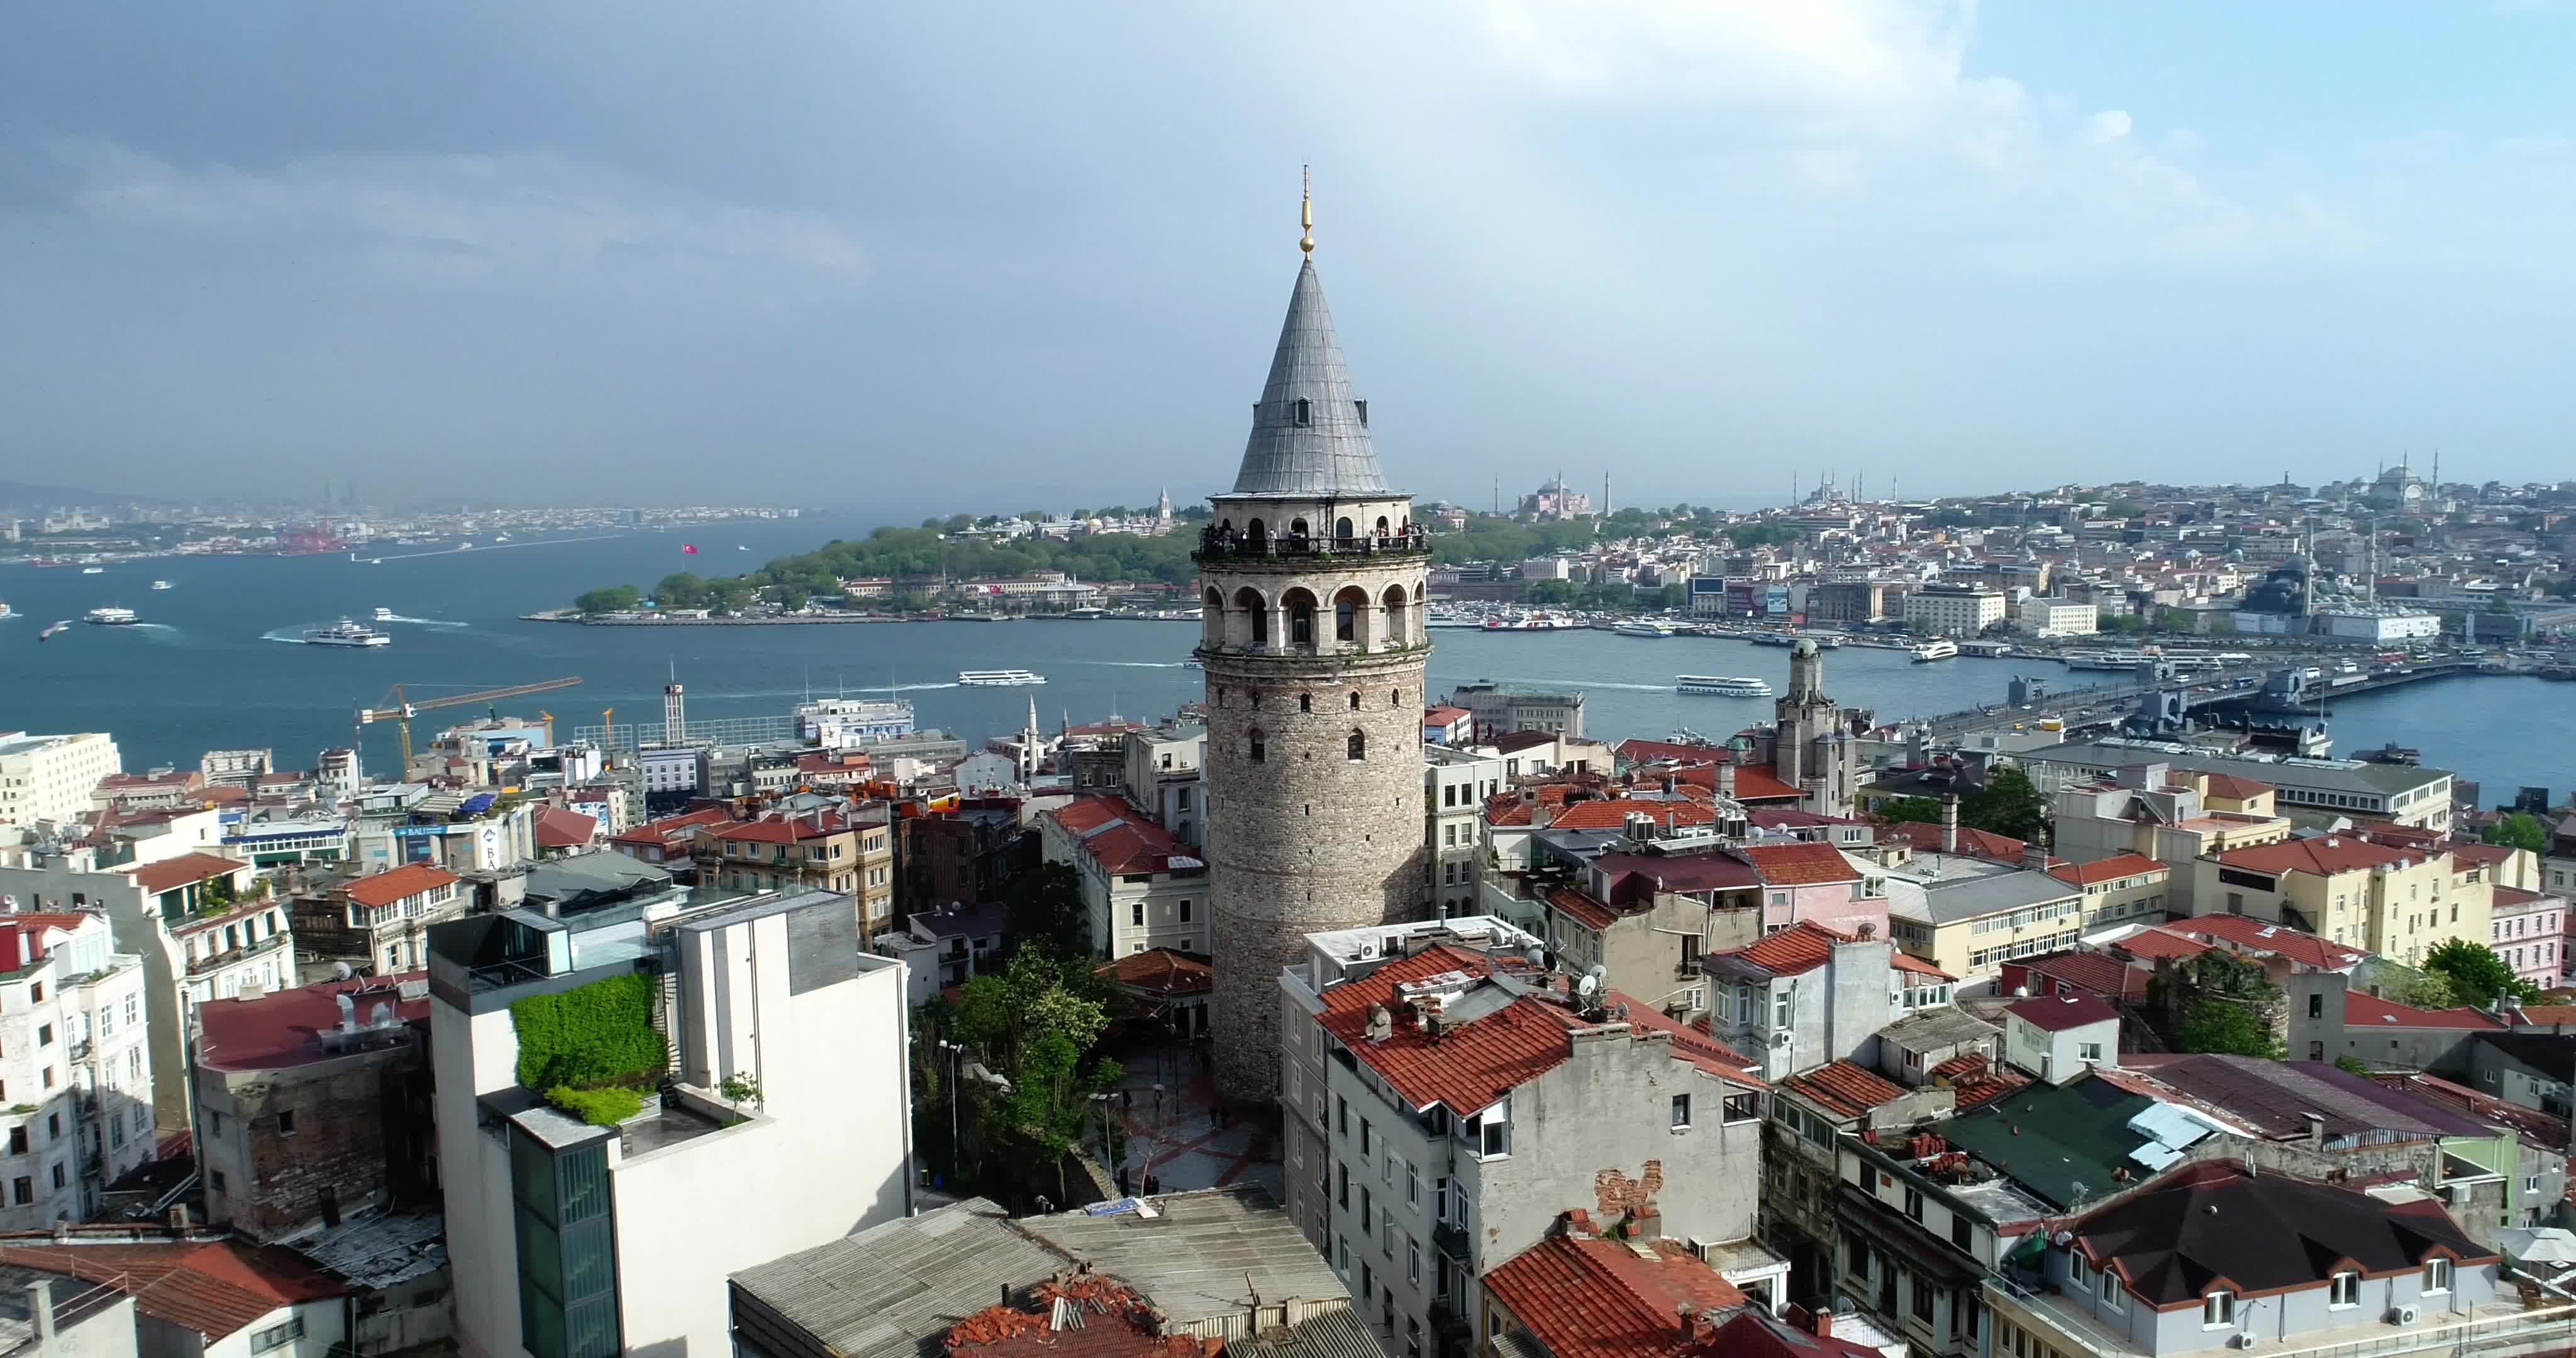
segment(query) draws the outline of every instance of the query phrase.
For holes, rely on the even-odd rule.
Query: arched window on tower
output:
[[[1312,712],[1312,701],[1311,694],[1300,693],[1299,698],[1299,707],[1301,712]]]
[[[1360,692],[1354,691],[1348,695],[1348,704],[1351,710],[1360,710],[1362,703]]]
[[[1247,734],[1246,752],[1249,762],[1256,763],[1266,762],[1266,738],[1263,732],[1257,727],[1249,730]]]
[[[1287,598],[1289,642],[1292,647],[1311,648],[1315,645],[1316,604],[1312,595],[1301,589],[1291,591]]]
[[[1354,521],[1345,515],[1337,520],[1335,534],[1337,543],[1346,546],[1353,542],[1355,531]]]
[[[1300,398],[1296,401],[1294,417],[1296,425],[1302,427],[1311,425],[1311,401],[1307,398]]]
[[[1355,730],[1348,736],[1347,747],[1347,758],[1354,762],[1364,761],[1366,757],[1366,738],[1363,732]]]
[[[1390,522],[1386,516],[1379,516],[1376,522],[1375,529],[1377,538],[1384,539],[1390,536]]]
[[[1270,610],[1259,594],[1248,587],[1237,591],[1234,607],[1245,616],[1248,624],[1244,634],[1252,647],[1262,648],[1270,644]]]
[[[1358,606],[1348,590],[1335,598],[1335,615],[1334,632],[1337,642],[1351,642],[1357,640],[1357,624]]]

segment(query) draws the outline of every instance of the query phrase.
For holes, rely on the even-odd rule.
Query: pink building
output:
[[[1749,846],[1736,853],[1755,870],[1762,882],[1762,929],[1766,935],[1796,923],[1811,922],[1852,937],[1882,939],[1887,937],[1888,900],[1883,879],[1867,875],[1838,848],[1825,842]]]
[[[2567,902],[2560,896],[2500,885],[2493,888],[2491,911],[2491,947],[2518,976],[2544,989],[2559,986],[2566,964]]]

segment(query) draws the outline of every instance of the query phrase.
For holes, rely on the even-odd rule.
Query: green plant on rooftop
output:
[[[2526,1003],[2539,999],[2539,987],[2515,975],[2505,960],[2487,945],[2453,937],[2434,947],[2426,956],[2423,964],[2426,973],[2446,978],[2459,1001],[2488,1007],[2507,994]]]
[[[2390,994],[2398,1003],[2425,1009],[2450,1008],[2459,1002],[2451,980],[2444,974],[2427,972],[2417,974],[2399,983]]]
[[[2367,1065],[2350,1055],[2337,1056],[2333,1064],[2339,1069],[2350,1074],[2367,1077],[2372,1073]]]
[[[2277,1060],[2285,1056],[2279,1035],[2282,1013],[2282,993],[2258,964],[2214,949],[2179,963],[2169,981],[2162,978],[2151,984],[2151,999],[2160,1003],[2171,1025],[2170,1041],[2174,1051],[2241,1055]]]
[[[614,1126],[637,1115],[641,1111],[643,1094],[636,1089],[617,1087],[594,1089],[577,1089],[567,1086],[556,1086],[545,1091],[546,1101],[555,1108],[594,1126]]]
[[[647,977],[633,974],[611,977],[556,994],[530,996],[513,1002],[509,1008],[520,1048],[515,1072],[522,1087],[549,1093],[563,1086],[577,1091],[654,1086],[669,1066],[668,1043],[652,1022],[653,986]]]
[[[2538,817],[2528,812],[2517,811],[2508,814],[2484,829],[2481,836],[2485,844],[2506,846],[2539,854],[2548,852],[2550,835],[2547,825]]]

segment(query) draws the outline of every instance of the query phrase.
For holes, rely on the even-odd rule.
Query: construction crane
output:
[[[402,764],[407,771],[413,757],[409,721],[416,713],[479,703],[496,703],[500,700],[570,687],[584,682],[579,676],[414,701],[406,699],[402,685],[392,688],[387,706],[358,710],[357,721],[361,727],[383,719],[398,723]]]

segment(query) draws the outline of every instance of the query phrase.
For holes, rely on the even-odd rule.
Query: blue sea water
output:
[[[809,515],[796,519],[475,547],[361,565],[344,556],[172,559],[116,565],[93,577],[69,568],[0,567],[0,594],[17,616],[0,624],[0,730],[106,730],[117,736],[127,767],[193,766],[206,748],[271,747],[286,766],[308,766],[315,751],[352,740],[357,708],[385,702],[398,682],[416,699],[574,675],[583,685],[504,704],[506,713],[553,712],[560,728],[594,724],[613,706],[623,721],[658,722],[661,685],[676,672],[695,718],[782,715],[805,695],[896,688],[916,703],[920,722],[974,738],[1019,729],[1033,696],[1043,723],[1161,715],[1200,695],[1203,676],[1182,664],[1198,634],[1194,623],[1044,621],[787,627],[599,628],[518,621],[600,583],[650,584],[675,570],[722,574],[868,529],[866,519]],[[1593,631],[1501,635],[1444,629],[1433,634],[1432,692],[1478,678],[1575,685],[1585,691],[1590,735],[1664,737],[1682,726],[1719,736],[1769,712],[1768,703],[1671,692],[1676,672],[1750,674],[1785,689],[1787,651],[1722,640],[1629,638]],[[2564,791],[2576,778],[2576,685],[2477,677],[2350,699],[2334,714],[2338,753],[2394,741],[2422,749],[2426,761],[2481,782],[2489,804],[2527,783]],[[1967,659],[1914,666],[1902,652],[1847,648],[1829,654],[1827,688],[1840,701],[1890,718],[2000,701],[2015,672],[2067,679],[2053,663]],[[365,651],[300,645],[302,629],[390,608],[394,645]],[[135,628],[73,627],[40,645],[39,628],[105,603],[136,608],[146,621]],[[1051,681],[1037,689],[959,688],[959,669],[1034,668]],[[364,732],[370,769],[393,764],[392,730]]]

